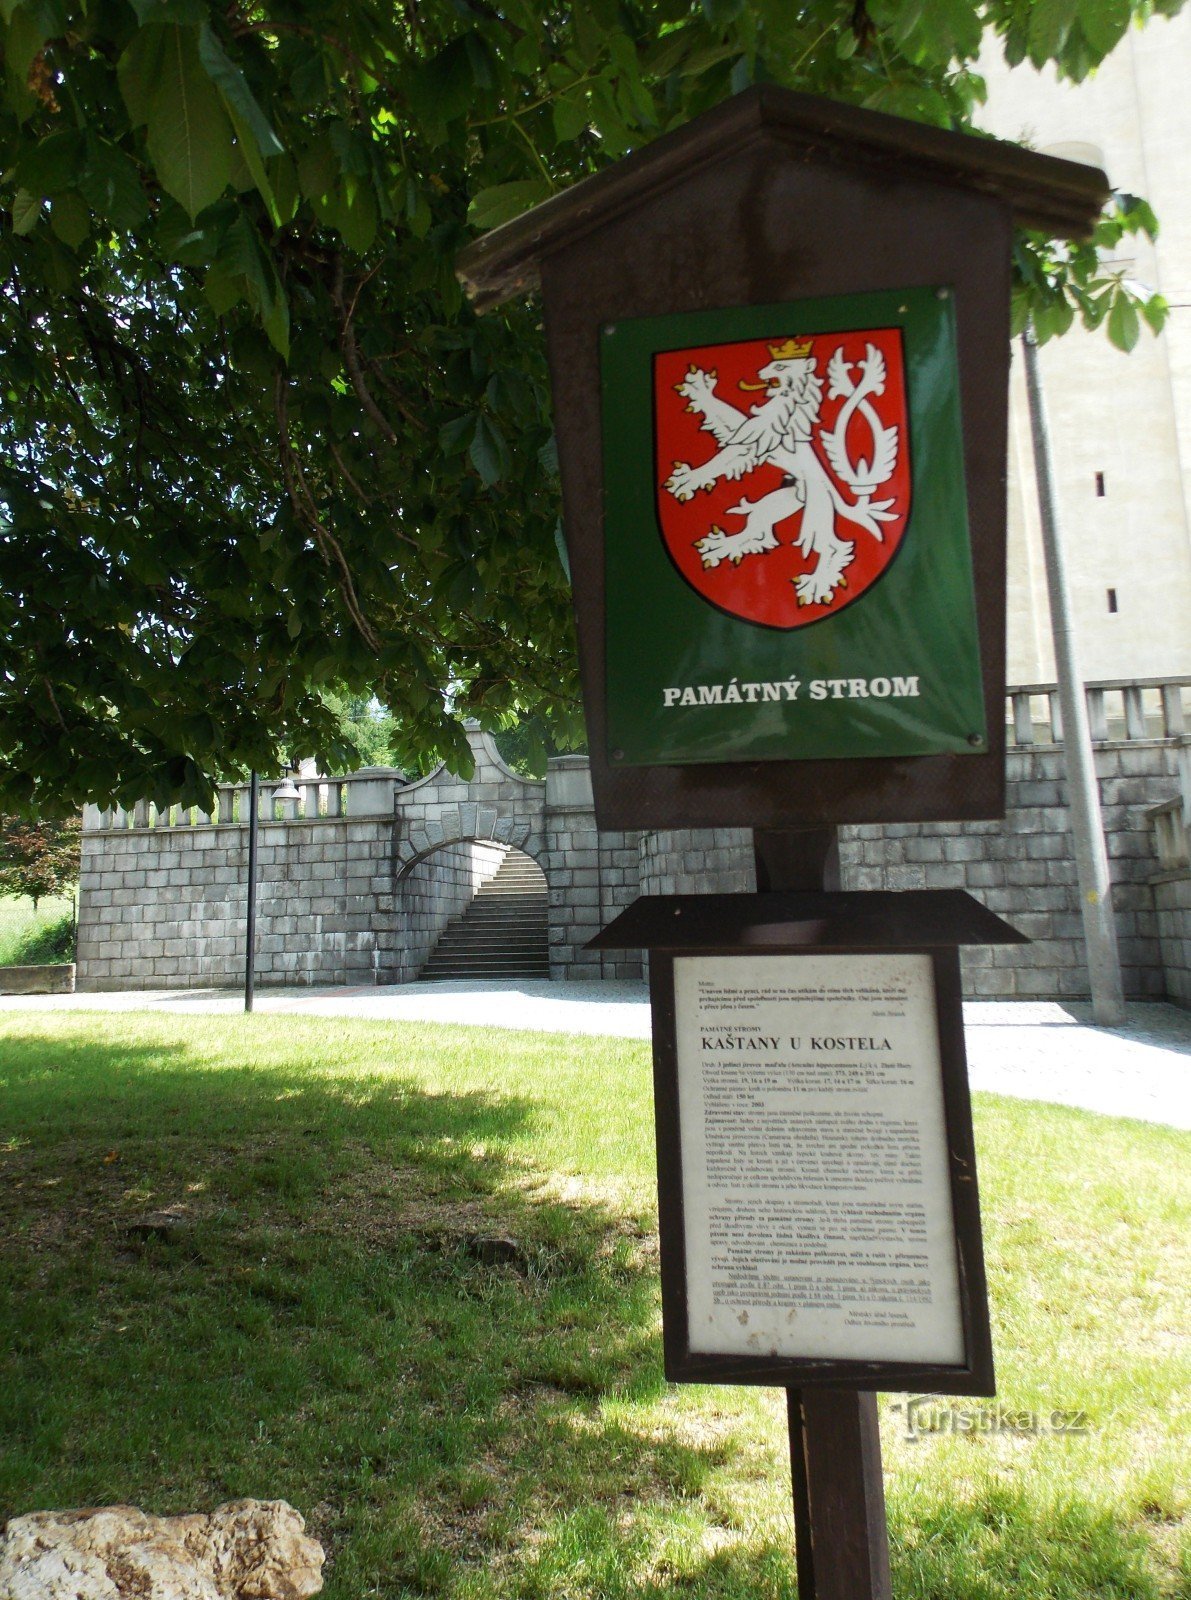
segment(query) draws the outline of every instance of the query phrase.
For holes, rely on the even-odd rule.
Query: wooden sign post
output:
[[[965,895],[838,895],[837,825],[1000,817],[1004,808],[1004,579],[1010,265],[1014,225],[1087,236],[1109,191],[1096,169],[764,86],[750,90],[475,242],[458,271],[479,309],[542,293],[597,824],[615,830],[752,826],[761,895],[638,901],[595,942],[651,948],[666,1369],[675,1380],[781,1383],[787,1391],[801,1600],[884,1600],[891,1591],[874,1392],[884,1386],[988,1394],[992,1380],[960,1008],[957,946],[1019,937]]]
[[[791,893],[641,897],[592,942],[599,947],[650,950],[665,1366],[672,1382],[767,1383],[787,1390],[800,1595],[826,1600],[889,1596],[889,1567],[875,1390],[994,1394],[973,1134],[964,1052],[958,946],[1022,942],[1022,936],[963,892],[849,893],[803,891]],[[815,839],[804,840],[806,877],[814,877]]]

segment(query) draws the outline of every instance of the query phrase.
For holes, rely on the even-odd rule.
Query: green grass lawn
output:
[[[73,901],[68,897],[49,897],[41,899],[35,907],[31,899],[24,896],[0,895],[0,965],[40,965],[73,960]]]
[[[326,1594],[336,1600],[435,1594],[454,1600],[648,1600],[679,1591],[694,1597],[792,1597],[795,1591],[781,1396],[769,1390],[670,1388],[662,1381],[648,1048],[638,1042],[320,1019],[9,1013],[0,1020],[0,1518],[23,1510],[126,1501],[160,1513],[205,1508],[244,1494],[291,1500],[329,1551]],[[1191,1593],[1185,1465],[1189,1453],[1187,1137],[1157,1127],[982,1097],[977,1114],[1001,1404],[1023,1412],[1086,1412],[1088,1432],[908,1433],[895,1396],[882,1417],[897,1600],[1154,1600]],[[129,1224],[169,1209],[180,1221],[155,1233]]]

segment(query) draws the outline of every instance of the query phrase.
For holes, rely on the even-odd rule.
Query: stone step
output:
[[[499,908],[489,911],[485,908],[477,908],[465,916],[452,919],[452,925],[460,925],[465,921],[472,925],[497,925],[545,924],[548,919],[546,907],[527,907],[525,908]]]
[[[490,916],[476,914],[471,917],[453,919],[450,926],[457,927],[466,924],[470,926],[483,927],[528,926],[546,926],[548,919],[544,911],[531,910],[525,913],[504,912]]]
[[[444,929],[420,975],[425,979],[438,980],[477,978],[549,978],[548,930],[548,899],[543,875],[533,862],[510,853],[492,878],[483,883],[465,911]]]
[[[545,918],[549,908],[541,901],[527,901],[510,904],[492,902],[482,905],[473,902],[463,916],[454,920],[472,919],[494,921],[502,919]]]
[[[500,977],[535,978],[549,979],[550,970],[548,961],[524,959],[486,963],[469,960],[465,962],[436,962],[432,960],[423,970],[421,976],[422,980],[461,980]]]

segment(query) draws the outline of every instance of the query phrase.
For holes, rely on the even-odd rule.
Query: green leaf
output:
[[[433,220],[431,208],[425,194],[411,175],[406,181],[405,194],[405,208],[407,224],[415,239],[425,238]]]
[[[739,14],[743,6],[743,0],[701,0],[702,10],[709,24],[717,29],[727,25]]]
[[[242,279],[225,272],[215,265],[208,272],[204,280],[204,295],[217,317],[222,317],[236,304],[246,296]]]
[[[1039,343],[1044,343],[1052,337],[1065,333],[1070,327],[1074,319],[1075,309],[1073,305],[1065,296],[1059,295],[1034,308],[1033,324]]]
[[[269,165],[268,174],[277,209],[279,223],[283,225],[292,220],[296,214],[301,198],[295,165],[288,155],[274,159]]]
[[[353,250],[361,254],[367,251],[375,239],[378,225],[378,213],[374,194],[368,185],[358,187],[350,201],[345,198],[338,210],[336,225],[345,243]]]
[[[240,209],[221,237],[204,285],[204,291],[210,304],[220,316],[242,295],[246,296],[260,316],[261,324],[274,348],[287,360],[289,353],[289,307],[282,287],[261,240],[246,213]]]
[[[1144,198],[1130,193],[1118,192],[1113,197],[1118,218],[1123,230],[1132,233],[1142,231],[1152,240],[1157,238],[1159,230],[1159,222],[1152,208]]]
[[[85,136],[77,130],[61,130],[43,139],[18,161],[13,175],[17,186],[47,198],[75,187],[82,174],[85,158]]]
[[[208,25],[204,23],[199,32],[198,49],[200,61],[230,110],[234,109],[239,120],[251,132],[255,147],[263,159],[284,154],[285,149],[254,97],[241,69],[233,63]]]
[[[474,431],[477,420],[476,413],[469,411],[441,426],[439,433],[439,446],[445,454],[451,455],[463,450],[468,434]]]
[[[8,24],[3,53],[9,101],[19,122],[27,120],[38,104],[36,97],[28,87],[29,71],[34,59],[50,36],[49,27],[37,8],[19,5]]]
[[[479,231],[487,231],[515,218],[550,195],[550,186],[544,177],[496,185],[482,190],[472,198],[468,211],[468,222]]]
[[[271,261],[266,254],[262,241],[245,212],[241,210],[223,237],[215,263],[220,270],[230,273],[239,273],[245,283],[251,298],[260,311],[262,323],[275,346],[284,354],[288,351],[288,311],[283,293]],[[271,327],[284,326],[285,336],[280,341],[269,331]],[[284,310],[284,317],[278,322],[279,309]]]
[[[261,315],[262,325],[270,342],[284,360],[288,361],[290,350],[290,315],[288,302],[283,289],[278,284],[270,302],[262,308]]]
[[[1131,17],[1130,0],[1082,0],[1079,13],[1080,26],[1090,46],[1102,57],[1107,55],[1123,38],[1128,28]]]
[[[428,123],[447,124],[464,116],[471,109],[477,85],[466,34],[454,40],[434,56],[419,63],[407,82],[407,94],[415,115]]]
[[[1152,331],[1156,334],[1160,333],[1166,322],[1170,309],[1169,303],[1164,296],[1159,293],[1155,292],[1142,302],[1141,310],[1142,314]]]
[[[579,91],[567,96],[562,96],[555,101],[552,114],[555,135],[561,142],[567,142],[576,138],[587,128],[590,119],[586,96]]]
[[[560,564],[569,583],[571,580],[571,570],[568,550],[566,544],[562,522],[560,518],[555,524],[554,535],[554,541]]]
[[[491,488],[502,476],[504,458],[506,453],[503,438],[483,414],[477,417],[475,431],[469,453],[469,458],[485,485]]]
[[[1028,43],[1030,58],[1038,67],[1060,56],[1078,14],[1078,0],[1032,0],[1029,10]]]
[[[1140,336],[1140,320],[1136,304],[1125,290],[1118,288],[1113,300],[1107,322],[1108,337],[1115,347],[1127,353],[1135,347]]]
[[[142,26],[152,21],[168,21],[198,26],[204,21],[207,13],[203,0],[128,0]]]
[[[265,164],[265,160],[285,154],[284,148],[258,104],[240,68],[233,63],[208,25],[204,23],[199,32],[199,58],[209,77],[216,87],[235,131],[239,152],[257,188],[265,202],[275,226],[282,225],[283,216],[272,187]]]
[[[42,216],[43,202],[40,196],[18,189],[15,195],[12,206],[13,232],[20,236],[28,236]]]
[[[152,23],[138,32],[120,59],[119,84],[134,125],[147,124],[147,146],[162,188],[182,205],[192,219],[223,192],[231,177],[233,129],[218,93],[200,62],[196,30],[185,25]]]
[[[71,249],[77,250],[89,235],[91,223],[89,208],[78,193],[66,193],[55,197],[51,203],[50,221],[54,234]]]
[[[148,204],[136,165],[115,145],[91,137],[88,142],[86,163],[79,185],[80,192],[93,210],[117,228],[132,230],[145,220],[148,213]]]

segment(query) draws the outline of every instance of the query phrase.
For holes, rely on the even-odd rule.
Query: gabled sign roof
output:
[[[836,165],[986,194],[1010,206],[1016,224],[1060,237],[1087,237],[1111,189],[1099,168],[1035,153],[1008,142],[945,130],[764,84],[748,90],[476,240],[459,258],[458,273],[478,310],[488,309],[537,288],[539,259],[688,179],[692,169],[714,165],[765,139],[784,147],[793,160]]]
[[[588,949],[646,948],[678,951],[728,947],[758,953],[802,947],[916,949],[933,947],[1027,943],[1027,938],[964,890],[924,890],[920,891],[844,891],[640,896],[584,947]]]

